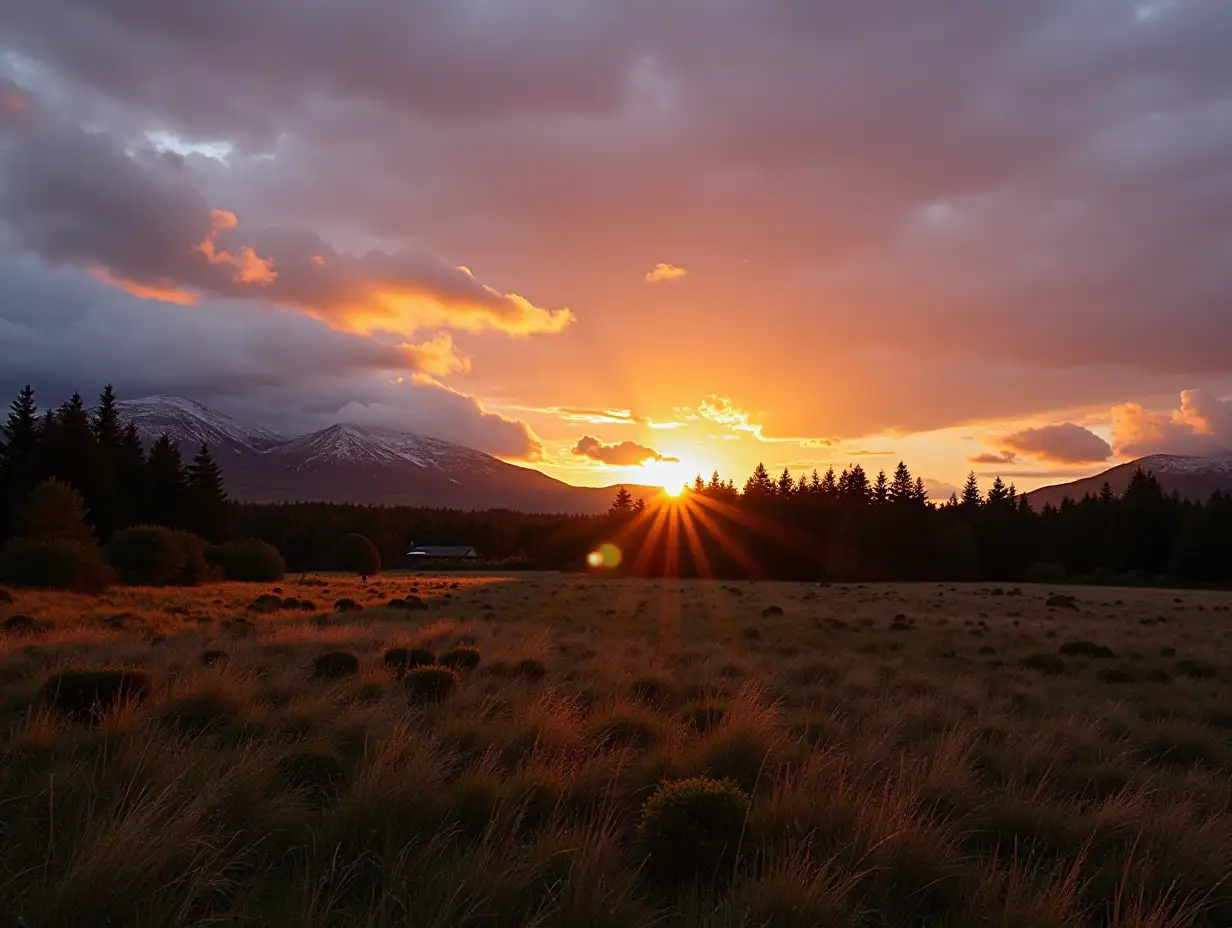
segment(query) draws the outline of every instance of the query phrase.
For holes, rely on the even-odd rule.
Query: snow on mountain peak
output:
[[[165,433],[179,443],[202,444],[239,450],[238,446],[260,452],[285,441],[284,437],[272,431],[244,423],[183,396],[166,394],[118,402],[121,418],[134,420],[142,434],[150,441]]]

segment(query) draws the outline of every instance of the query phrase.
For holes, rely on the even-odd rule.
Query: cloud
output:
[[[931,500],[938,503],[945,503],[952,495],[957,496],[962,492],[956,485],[930,477],[924,477],[923,481],[926,492]]]
[[[984,452],[968,457],[968,461],[972,463],[993,465],[998,464],[1006,464],[1011,465],[1016,463],[1017,456],[1014,451],[1005,451],[1001,452]]]
[[[766,436],[763,425],[751,422],[752,414],[735,406],[730,399],[716,395],[712,395],[699,403],[693,416],[714,423],[730,430],[750,434],[760,442],[772,443],[796,444],[802,447],[830,447],[837,444],[837,440],[828,438]]]
[[[0,71],[22,80],[70,123],[100,129],[142,166],[159,159],[139,150],[150,129],[175,136],[182,151],[226,150],[224,159],[184,153],[178,169],[202,200],[183,230],[171,216],[153,239],[175,243],[174,261],[208,233],[210,208],[235,209],[240,226],[219,235],[218,249],[272,260],[279,279],[267,286],[234,282],[235,268],[188,253],[214,290],[156,260],[99,259],[101,235],[127,240],[155,219],[121,199],[102,231],[83,224],[71,204],[93,197],[90,160],[38,194],[44,210],[23,217],[79,266],[104,268],[132,286],[270,300],[270,292],[354,331],[469,329],[435,321],[444,314],[478,328],[550,331],[555,306],[585,307],[586,325],[567,329],[568,351],[476,352],[476,365],[510,397],[542,388],[561,403],[607,351],[607,393],[573,401],[621,407],[640,399],[628,385],[654,381],[674,404],[712,391],[714,368],[726,372],[722,389],[752,409],[775,409],[769,434],[854,436],[1020,416],[1164,393],[1232,377],[1232,343],[1229,153],[1232,149],[1232,11],[1215,0],[1152,4],[1150,17],[1122,0],[1001,4],[962,0],[938,10],[914,0],[845,5],[741,1],[666,6],[653,0],[487,3],[405,3],[394,0],[181,4],[49,0],[5,6]],[[636,272],[666,254],[694,272],[686,286],[650,288]],[[390,306],[351,280],[393,276],[404,288]],[[324,247],[272,248],[277,230],[315,232]],[[314,255],[342,277],[315,300]],[[495,293],[455,269],[465,260]],[[535,293],[538,314],[507,297]],[[621,334],[640,343],[616,356]],[[788,396],[781,383],[810,384]]]
[[[1181,393],[1179,407],[1169,412],[1149,411],[1139,404],[1127,403],[1116,407],[1111,411],[1113,442],[1119,455],[1126,457],[1139,457],[1152,454],[1214,455],[1232,450],[1232,400],[1223,400],[1204,390],[1186,390]]]
[[[664,263],[660,262],[649,272],[645,274],[644,278],[647,283],[657,283],[681,279],[689,274],[688,270],[669,263]]]
[[[628,439],[618,443],[606,443],[592,436],[587,435],[580,439],[572,450],[572,454],[594,460],[610,466],[625,467],[642,465],[650,461],[676,463],[678,458],[665,456],[654,449]]]
[[[399,347],[414,370],[436,377],[470,370],[471,358],[457,350],[449,333],[439,332],[429,341],[418,344],[405,344]]]
[[[1089,430],[1076,424],[1068,422],[1024,429],[999,437],[996,442],[1003,450],[1000,457],[991,454],[992,460],[978,463],[1014,463],[1017,455],[1022,454],[1041,460],[1062,464],[1074,464],[1107,461],[1112,455],[1112,448],[1105,440]]]
[[[406,335],[430,326],[475,332],[490,329],[513,335],[560,332],[574,320],[569,309],[542,309],[516,293],[503,293],[479,281],[469,269],[450,266],[424,253],[369,251],[359,254],[337,251],[312,232],[270,225],[244,229],[234,212],[207,205],[191,167],[181,156],[145,148],[131,152],[103,132],[86,132],[46,116],[8,132],[7,144],[0,147],[0,220],[16,244],[50,263],[89,267],[99,280],[146,299],[168,298],[179,305],[203,297],[259,300],[296,309],[341,330],[367,334],[384,330]]]
[[[458,364],[451,339],[443,333],[417,346],[336,331],[301,314],[279,309],[256,313],[236,301],[208,301],[173,309],[112,289],[100,288],[87,273],[73,269],[50,269],[33,259],[0,258],[0,395],[11,396],[26,383],[32,383],[46,401],[57,402],[77,391],[89,397],[110,381],[124,398],[176,392],[284,433],[309,432],[340,421],[389,426],[455,442],[504,457],[532,460],[542,454],[542,443],[526,423],[488,411],[478,399],[438,383],[426,374]]]

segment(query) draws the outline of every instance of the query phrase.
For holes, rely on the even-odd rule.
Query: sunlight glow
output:
[[[681,496],[685,489],[684,484],[678,485],[670,484],[663,487],[664,494],[670,497],[676,498]]]
[[[619,547],[611,543],[604,543],[588,554],[586,560],[589,567],[594,568],[614,569],[619,566],[623,559],[623,555]]]

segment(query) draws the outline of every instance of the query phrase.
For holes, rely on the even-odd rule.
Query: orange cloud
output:
[[[471,366],[471,359],[457,349],[448,333],[440,332],[429,341],[419,344],[404,344],[400,347],[403,354],[411,363],[414,368],[424,374],[435,376],[444,376],[452,373],[469,371]]]
[[[1166,412],[1151,411],[1136,403],[1125,403],[1111,410],[1113,442],[1119,455],[1134,457],[1153,453],[1204,454],[1222,452],[1232,448],[1232,400],[1223,400],[1203,390],[1184,390],[1180,396],[1180,407]]]
[[[198,298],[196,293],[176,287],[170,283],[149,284],[115,276],[104,268],[94,268],[89,271],[92,277],[106,285],[116,287],[138,298],[171,303],[184,306],[196,305]]]
[[[218,250],[216,246],[216,237],[218,232],[236,228],[238,224],[237,216],[229,211],[214,208],[211,212],[212,231],[194,248],[202,253],[210,264],[231,264],[237,269],[233,279],[236,283],[268,285],[278,278],[271,259],[261,259],[250,246],[241,246],[238,257],[224,250]]]
[[[699,403],[694,418],[701,418],[734,432],[744,432],[752,434],[759,442],[797,444],[803,447],[831,447],[837,443],[833,439],[802,437],[772,437],[765,434],[763,425],[751,422],[751,413],[734,406],[730,399],[715,394]]]
[[[656,283],[677,280],[688,275],[689,272],[684,268],[668,263],[660,262],[649,272],[644,276],[644,280],[648,283]]]

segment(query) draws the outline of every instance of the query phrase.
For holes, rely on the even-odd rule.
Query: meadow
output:
[[[295,575],[276,585],[222,583],[184,589],[117,588],[98,596],[23,591],[0,592],[0,924],[28,926],[789,926],[1229,926],[1232,918],[1232,593],[1037,586],[813,584],[640,580],[548,574],[404,576]],[[646,843],[644,809],[662,783],[697,777],[726,780],[748,800],[718,871],[690,872],[688,840],[667,855]],[[97,716],[66,715],[46,705],[48,678],[69,667],[143,669],[151,689]],[[423,648],[439,656],[462,645],[456,693],[425,699],[389,650]]]

